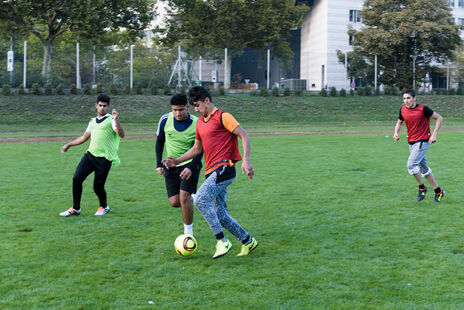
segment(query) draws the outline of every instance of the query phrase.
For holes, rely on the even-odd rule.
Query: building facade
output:
[[[352,49],[350,43],[350,38],[347,33],[349,27],[358,30],[362,27],[362,20],[361,11],[363,7],[364,0],[352,0],[348,1],[340,0],[315,0],[310,10],[305,17],[301,29],[301,42],[300,79],[304,79],[308,81],[307,86],[307,90],[319,90],[323,87],[329,88],[332,87],[349,89],[352,81],[347,78],[346,71],[344,64],[340,63],[336,51],[348,52]],[[449,5],[452,7],[456,24],[460,25],[464,25],[464,0],[448,0]],[[434,77],[434,84],[443,85],[443,77]],[[464,34],[460,35],[464,40]]]

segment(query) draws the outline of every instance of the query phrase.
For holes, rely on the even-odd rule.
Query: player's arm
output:
[[[90,137],[90,133],[86,131],[81,137],[75,139],[61,147],[61,152],[65,152],[72,146],[80,145],[81,144],[87,141]]]
[[[185,161],[190,159],[198,155],[202,152],[203,149],[201,140],[195,139],[195,142],[193,146],[185,153],[181,156],[177,158],[169,157],[165,159],[162,161],[168,169],[174,167],[178,164]]]
[[[112,119],[113,117],[115,127],[114,130],[118,135],[120,138],[124,138],[125,136],[125,132],[120,123],[118,117],[119,114],[116,109],[113,109],[112,112]]]
[[[179,176],[183,179],[188,180],[192,174],[192,170],[199,169],[197,170],[201,169],[201,159],[203,155],[203,151],[198,155],[196,155],[190,163],[186,165],[186,166],[180,174]]]
[[[157,163],[156,170],[158,174],[163,175],[164,173],[164,167],[162,162],[162,158],[164,147],[166,140],[165,132],[164,130],[167,118],[164,114],[160,119],[158,123],[158,127],[156,133],[157,137],[155,145],[156,161]]]
[[[429,143],[435,143],[437,139],[437,135],[442,123],[443,119],[443,117],[439,114],[435,112],[432,113],[431,118],[435,119],[436,121],[435,127],[431,136],[429,140]]]
[[[252,177],[253,179],[254,171],[250,161],[250,148],[251,150],[249,137],[245,130],[239,125],[232,131],[232,133],[240,138],[242,142],[243,155],[243,159],[241,168],[243,173],[241,174],[246,173],[248,177],[251,181]]]
[[[398,120],[395,126],[393,137],[394,140],[397,141],[400,139],[399,136],[399,132],[400,132],[403,121],[404,120],[399,119]]]

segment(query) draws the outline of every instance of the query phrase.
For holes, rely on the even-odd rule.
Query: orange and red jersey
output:
[[[431,135],[430,130],[430,116],[434,113],[432,109],[424,105],[416,105],[416,107],[410,109],[404,106],[400,109],[399,118],[400,120],[405,121],[407,129],[408,141],[411,144],[421,141],[425,142],[428,141]]]
[[[238,144],[237,136],[231,132],[239,125],[239,124],[231,114],[215,108],[212,114],[206,119],[202,117],[197,121],[196,134],[196,139],[201,140],[205,156],[205,174],[207,175],[219,167],[224,165],[233,166],[237,161],[241,160]]]

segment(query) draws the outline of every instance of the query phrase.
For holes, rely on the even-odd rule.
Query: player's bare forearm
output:
[[[115,122],[115,126],[116,128],[115,132],[121,137],[119,138],[124,138],[125,134],[125,132],[120,123],[118,118],[119,114],[116,109],[113,109],[112,112],[112,117]]]
[[[241,139],[243,152],[243,160],[241,170],[242,168],[242,173],[246,174],[250,180],[253,178],[254,172],[253,168],[250,161],[250,153],[251,149],[249,137],[245,130],[239,125],[234,129],[233,134],[237,135]]]
[[[66,152],[70,147],[74,146],[79,145],[85,142],[90,138],[90,134],[86,132],[85,131],[84,135],[78,138],[77,138],[66,144],[61,148],[61,152]]]
[[[195,142],[193,146],[185,153],[181,156],[177,158],[168,157],[168,158],[162,161],[168,169],[174,167],[178,164],[185,161],[190,159],[198,155],[202,152],[202,144],[200,140],[195,139]]]
[[[397,141],[401,138],[399,138],[399,133],[401,129],[402,123],[401,119],[400,121],[399,119],[397,123],[395,126],[393,137],[394,140]]]
[[[436,123],[432,134],[429,140],[429,143],[433,143],[436,142],[437,138],[437,135],[443,121],[443,117],[437,113],[435,112],[430,116],[436,120]]]

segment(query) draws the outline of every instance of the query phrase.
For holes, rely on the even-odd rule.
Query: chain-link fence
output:
[[[44,67],[44,59],[45,49],[43,44],[36,39],[25,42],[21,41],[0,41],[0,87],[7,85],[13,88],[17,88],[25,84],[25,88],[31,88],[34,83],[43,87],[49,83],[54,89],[60,85],[64,88],[68,89],[72,87],[83,88],[86,84],[95,86],[100,83],[104,89],[116,88],[123,89],[131,86],[131,46],[98,46],[82,43],[77,46],[76,42],[63,42],[55,43],[51,51],[51,63],[48,71]],[[164,88],[172,77],[171,87],[179,85],[176,65],[178,58],[178,48],[166,49],[152,48],[138,42],[132,49],[132,88]],[[230,77],[233,88],[239,88],[248,83],[265,87],[269,79],[271,88],[285,78],[299,78],[299,70],[289,77],[286,68],[281,67],[277,58],[272,58],[268,76],[266,66],[266,59],[260,51],[245,51],[244,55],[234,58],[230,72]],[[206,86],[218,86],[224,84],[224,61],[197,59],[193,60],[183,53],[182,69],[184,81],[199,82]],[[12,48],[14,53],[14,69],[11,73],[7,71],[7,54]],[[47,78],[46,72],[51,72]]]
[[[76,43],[61,43],[53,45],[49,79],[44,78],[44,46],[39,42],[18,42],[0,41],[0,85],[9,85],[14,88],[24,84],[24,71],[26,75],[25,79],[26,89],[36,83],[43,86],[49,82],[54,88],[61,84],[67,89],[73,85],[91,85],[100,84],[108,88],[113,84],[120,89],[130,84],[130,46],[97,46],[86,44],[80,44],[78,49]],[[133,46],[133,87],[139,86],[145,88],[157,87],[162,88],[167,84],[177,58],[177,49],[167,50],[161,50],[140,45]],[[11,50],[13,46],[14,58],[14,71],[7,72],[7,52]],[[79,75],[76,74],[77,65],[79,69]],[[75,57],[79,52],[79,58]]]

